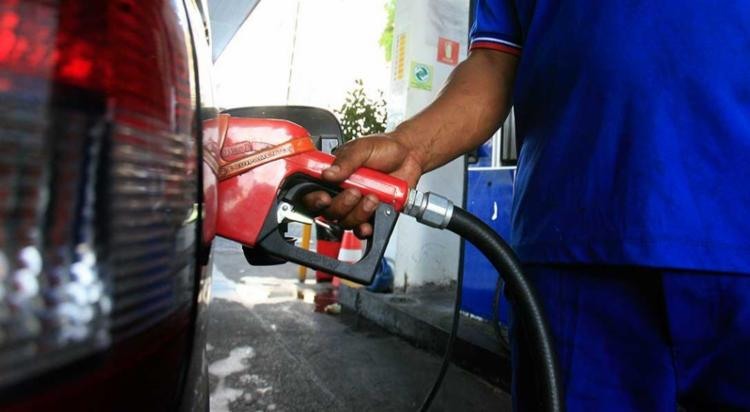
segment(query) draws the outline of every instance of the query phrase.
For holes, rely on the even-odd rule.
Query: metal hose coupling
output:
[[[407,200],[402,213],[415,217],[417,221],[429,226],[441,229],[445,229],[450,221],[453,214],[454,205],[449,199],[434,193],[422,193],[415,189],[410,189]]]

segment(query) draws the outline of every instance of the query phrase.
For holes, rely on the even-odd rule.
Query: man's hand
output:
[[[331,167],[323,172],[323,179],[336,184],[343,181],[360,167],[367,167],[388,173],[407,182],[410,187],[414,187],[425,168],[420,160],[420,155],[415,148],[411,148],[398,139],[397,132],[368,136],[351,141],[336,150],[336,159]],[[363,196],[357,189],[347,189],[334,198],[321,191],[308,194],[304,199],[307,206],[316,210],[321,210],[326,218],[337,220],[344,228],[353,228],[359,237],[371,236],[372,226],[368,223],[361,223],[369,221],[378,205],[378,199],[372,195]]]

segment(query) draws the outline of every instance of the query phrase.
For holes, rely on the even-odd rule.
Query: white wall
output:
[[[216,62],[215,71],[218,104],[224,108],[241,106],[287,104],[311,105],[330,109],[338,108],[343,102],[346,92],[353,87],[355,79],[363,78],[369,96],[374,97],[378,89],[387,92],[389,85],[389,69],[378,41],[386,23],[385,0],[262,0]],[[296,43],[294,48],[295,15],[299,4]],[[291,87],[288,101],[287,92],[292,62]]]

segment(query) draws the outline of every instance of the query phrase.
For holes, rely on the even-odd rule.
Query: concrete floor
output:
[[[304,284],[297,283],[297,266],[250,267],[245,261],[239,245],[219,239],[214,249],[213,298],[210,308],[208,351],[212,411],[413,411],[417,409],[433,381],[441,360],[439,356],[419,349],[346,311],[338,315],[319,312],[336,297],[330,288],[310,281]],[[473,374],[452,366],[433,406],[432,411],[510,411],[510,396]]]

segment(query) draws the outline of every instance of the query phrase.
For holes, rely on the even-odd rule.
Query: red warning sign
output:
[[[458,63],[459,47],[459,43],[445,38],[440,37],[438,41],[438,49],[437,60],[440,62],[452,65],[456,65]]]

